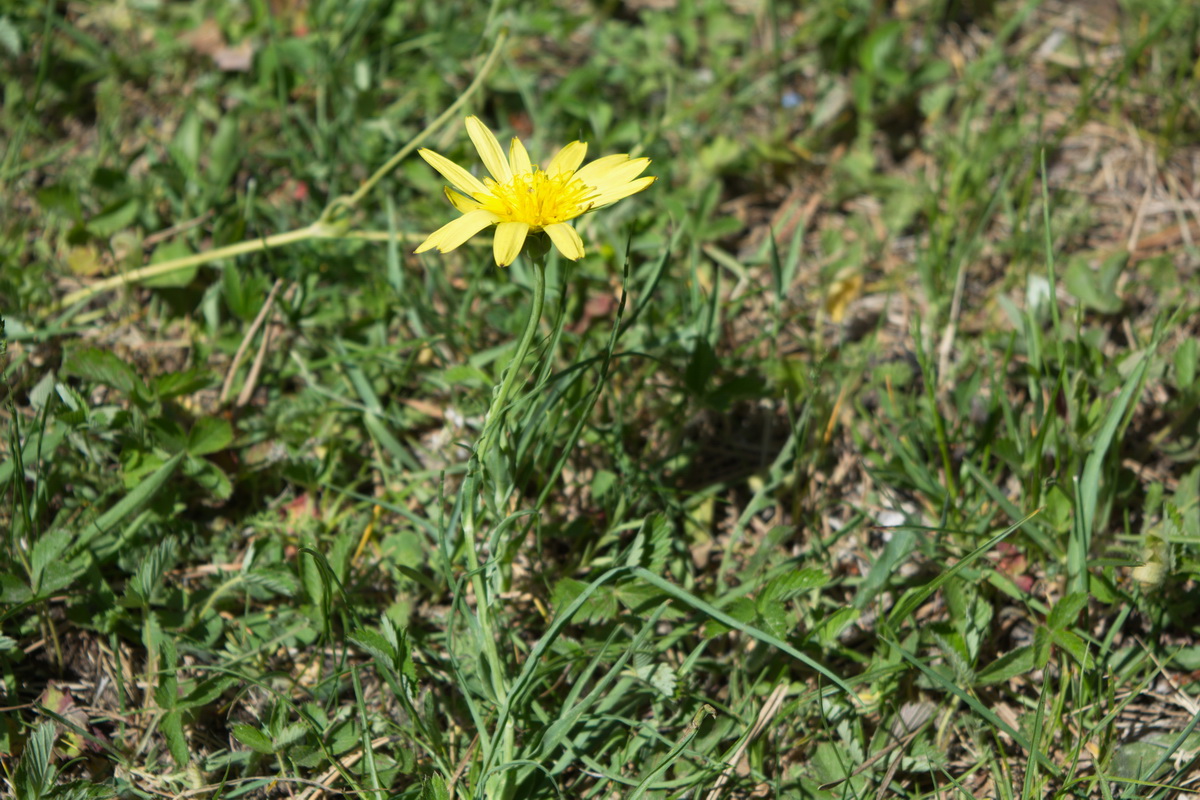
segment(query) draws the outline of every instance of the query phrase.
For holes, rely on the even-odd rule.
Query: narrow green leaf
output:
[[[739,622],[734,618],[681,588],[640,567],[635,567],[632,571],[636,576],[712,618],[755,639],[778,649],[794,658],[819,673],[857,702],[857,696],[849,685],[830,670],[776,637],[749,625]]]
[[[979,686],[1005,682],[1012,678],[1022,675],[1034,669],[1034,652],[1031,646],[1027,645],[1016,649],[995,660],[985,668],[977,673],[975,684]]]
[[[964,568],[989,551],[1036,515],[1036,511],[1019,521],[968,554],[951,567],[923,586],[905,593],[889,615],[888,621],[891,626],[898,627],[901,622],[906,619],[932,594]]]
[[[181,452],[174,456],[157,469],[128,494],[90,524],[80,538],[79,547],[94,537],[108,532],[126,517],[137,511],[154,497],[168,481],[186,454]]]

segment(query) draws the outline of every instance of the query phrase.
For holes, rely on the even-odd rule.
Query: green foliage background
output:
[[[1176,797],[1197,774],[1197,545],[1200,541],[1200,398],[1196,235],[1197,8],[1158,0],[1083,3],[651,0],[505,3],[407,0],[67,4],[18,1],[0,10],[0,371],[0,685],[0,777],[15,798],[280,796],[465,797]],[[544,160],[566,141],[652,158],[653,188],[579,222],[588,257],[550,263],[547,305],[501,447],[491,454],[478,543],[462,539],[466,458],[529,310],[529,264],[496,270],[486,236],[446,256],[413,256],[414,245],[451,215],[439,176],[417,157],[406,158],[324,237],[190,267],[102,293],[87,288],[142,267],[311,225],[461,97],[496,46],[499,61],[464,107]],[[477,164],[458,115],[421,142],[467,166]],[[484,614],[464,554],[473,545],[483,558]]]

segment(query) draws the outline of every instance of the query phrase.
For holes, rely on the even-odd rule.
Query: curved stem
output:
[[[447,109],[374,173],[351,195],[343,200],[347,206],[354,206],[385,176],[389,173],[427,137],[457,113],[471,95],[481,86],[497,63],[508,34],[507,30],[501,30],[492,49],[477,75],[464,92]]]
[[[352,195],[336,199],[322,213],[317,222],[292,231],[246,241],[192,255],[146,266],[96,283],[69,293],[58,301],[56,308],[67,308],[104,292],[217,260],[262,251],[312,238],[354,238],[381,241],[385,235],[372,232],[347,232],[344,216],[334,219],[336,210],[347,211],[354,206],[425,139],[448,121],[483,84],[497,63],[508,34],[502,30],[480,70],[466,90],[440,115],[358,187]]]

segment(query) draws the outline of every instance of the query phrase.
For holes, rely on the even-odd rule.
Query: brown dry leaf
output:
[[[225,72],[249,72],[252,66],[254,49],[252,43],[248,40],[244,40],[236,45],[221,48],[213,55],[213,59],[218,69]]]
[[[200,54],[214,57],[217,53],[227,46],[219,24],[213,19],[206,19],[195,28],[181,35],[178,40]]]

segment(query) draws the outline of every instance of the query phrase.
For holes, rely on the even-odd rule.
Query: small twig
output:
[[[712,788],[706,796],[706,800],[719,800],[721,792],[739,763],[746,749],[766,728],[774,718],[782,706],[788,692],[788,683],[781,683],[775,688],[762,707],[756,720],[749,733],[727,761],[726,766]]]
[[[142,242],[143,248],[151,248],[161,242],[200,225],[213,216],[214,211],[210,209],[192,219],[180,223],[146,236]]]
[[[249,345],[269,313],[278,290],[282,283],[282,279],[277,279],[258,314],[246,332],[227,373],[218,402],[222,405],[227,399],[232,387],[232,381]]]
[[[479,743],[479,736],[476,734],[459,763],[447,786],[449,800],[454,800],[456,790],[456,786],[467,769],[469,765],[471,757]]]
[[[315,781],[296,781],[308,786],[299,796],[298,800],[313,800],[317,797],[323,795],[331,789],[333,783],[341,773],[341,770],[347,770],[359,761],[363,754],[361,748],[338,760],[336,764],[328,769]],[[400,736],[386,735],[371,741],[370,746],[373,750],[387,743],[399,740]],[[347,794],[352,793],[347,790],[338,790],[342,793]]]

